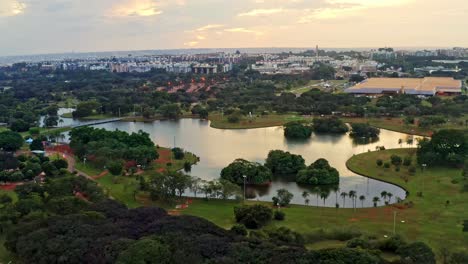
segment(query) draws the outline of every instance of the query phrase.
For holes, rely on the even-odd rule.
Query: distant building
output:
[[[198,74],[216,74],[218,70],[218,68],[216,65],[204,64],[197,64],[192,66],[193,72],[193,73]]]
[[[345,90],[346,93],[355,94],[371,95],[382,94],[403,94],[422,95],[429,96],[449,94],[450,95],[457,94],[461,94],[463,85],[462,81],[451,78],[439,77],[428,77],[424,78],[371,78]]]

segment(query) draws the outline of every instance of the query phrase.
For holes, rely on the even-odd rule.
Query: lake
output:
[[[397,186],[358,175],[348,170],[345,165],[346,161],[354,155],[369,151],[374,151],[378,145],[386,148],[415,147],[416,145],[399,144],[399,138],[405,142],[409,135],[382,129],[378,141],[366,144],[358,144],[348,135],[313,134],[309,140],[303,141],[289,141],[284,136],[282,127],[261,128],[257,129],[224,130],[211,128],[209,121],[194,119],[182,119],[177,121],[158,121],[146,123],[140,122],[116,122],[93,126],[110,130],[117,129],[131,133],[140,130],[147,132],[156,144],[168,147],[179,147],[191,152],[200,157],[200,162],[192,167],[191,175],[197,176],[205,180],[213,180],[218,178],[222,169],[233,161],[238,158],[264,163],[269,151],[279,149],[303,156],[306,161],[307,165],[320,158],[326,158],[340,173],[340,183],[337,192],[331,189],[328,196],[324,201],[314,193],[309,196],[310,205],[334,207],[337,202],[342,207],[352,207],[351,199],[346,198],[344,203],[339,193],[355,190],[358,197],[365,194],[364,208],[373,206],[372,199],[376,196],[380,198],[380,192],[385,191],[393,193],[393,202],[397,201],[395,197],[406,198],[406,191]],[[306,200],[301,196],[304,191],[313,192],[313,186],[300,186],[294,182],[288,182],[284,180],[276,179],[268,186],[247,186],[247,195],[250,200],[270,201],[279,189],[285,188],[294,194],[292,204],[304,204]],[[361,208],[361,203],[358,199],[357,204]],[[383,205],[382,201],[379,205]]]

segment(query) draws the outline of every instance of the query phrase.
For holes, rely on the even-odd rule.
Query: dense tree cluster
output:
[[[351,125],[352,129],[350,135],[355,138],[376,138],[378,137],[380,133],[380,129],[373,127],[368,124],[362,123],[354,123]]]
[[[291,139],[306,139],[311,137],[312,133],[312,128],[299,122],[291,122],[284,125],[284,134],[286,138]]]
[[[453,130],[449,129],[447,130],[441,130],[434,133],[431,139],[425,139],[419,142],[417,154],[419,164],[425,164],[428,166],[444,165],[453,166],[462,166],[468,158],[468,134],[466,130]]]
[[[299,171],[296,177],[296,182],[305,184],[322,185],[328,185],[335,184],[339,183],[339,172],[334,168],[330,166],[327,160],[323,159],[319,159],[313,163],[305,169]]]
[[[43,171],[46,177],[57,177],[65,174],[69,163],[63,159],[57,159],[51,160],[47,157],[41,156],[38,157],[34,156],[28,156],[22,155],[15,157],[10,153],[0,152],[0,182],[15,182],[35,180],[39,181],[39,176]]]
[[[222,169],[221,174],[221,179],[227,180],[236,184],[241,185],[244,183],[244,175],[246,177],[245,182],[248,184],[263,184],[271,181],[272,177],[271,171],[266,167],[258,163],[254,162],[250,162],[246,160],[242,159],[237,159],[226,167]]]
[[[265,166],[269,168],[273,174],[278,175],[294,175],[298,173],[298,172],[306,167],[304,159],[299,155],[291,154],[290,152],[286,152],[281,150],[274,150],[270,151],[266,160]]]
[[[13,152],[19,149],[20,149],[24,142],[24,141],[20,134],[15,132],[9,131],[2,131],[4,132],[0,132],[0,148],[1,150]]]
[[[81,127],[70,130],[70,145],[76,155],[80,158],[86,158],[95,164],[101,167],[106,165],[109,160],[119,160],[133,161],[140,165],[145,166],[158,157],[155,145],[150,138],[148,133],[141,131],[131,134],[121,131],[107,131],[104,129],[98,129],[90,127]]]
[[[322,133],[345,133],[349,131],[348,127],[344,122],[339,119],[335,117],[330,117],[332,118],[315,118],[313,121],[313,128],[315,132]]]

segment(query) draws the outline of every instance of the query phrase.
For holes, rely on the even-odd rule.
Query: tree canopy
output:
[[[252,162],[242,159],[237,159],[226,167],[222,169],[221,174],[221,179],[227,180],[236,184],[241,185],[244,183],[244,176],[246,176],[245,180],[247,184],[263,184],[271,181],[272,178],[272,174],[268,168],[260,164],[261,163]]]
[[[327,160],[323,159],[319,159],[306,168],[300,171],[299,172],[296,177],[296,182],[304,184],[321,185],[328,185],[335,184],[339,183],[339,172],[334,168],[330,166]]]
[[[293,154],[280,150],[273,150],[270,151],[266,160],[265,166],[269,168],[273,174],[280,175],[295,175],[299,171],[305,168],[305,162],[302,156]]]

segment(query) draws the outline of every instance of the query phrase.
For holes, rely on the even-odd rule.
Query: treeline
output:
[[[141,131],[131,134],[121,131],[108,131],[104,129],[100,129],[89,127],[81,127],[70,130],[70,146],[76,156],[80,159],[85,159],[91,162],[98,167],[102,167],[111,162],[119,161],[122,163],[126,161],[132,161],[138,165],[145,166],[149,164],[154,160],[158,158],[158,153],[155,145],[150,138],[148,133]]]
[[[323,159],[319,159],[307,167],[302,156],[279,150],[270,151],[266,160],[265,165],[256,162],[252,162],[242,159],[237,159],[226,167],[221,172],[221,179],[240,185],[244,183],[256,185],[265,184],[271,182],[273,175],[290,179],[292,175],[295,182],[312,185],[330,185],[339,183],[339,172],[334,168],[330,166],[327,160]]]

